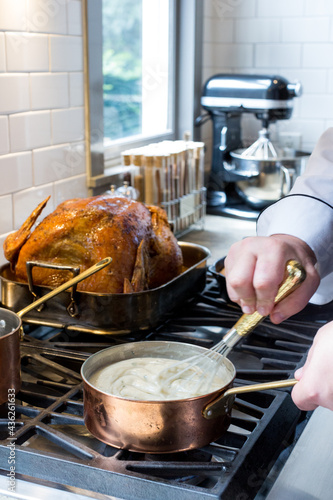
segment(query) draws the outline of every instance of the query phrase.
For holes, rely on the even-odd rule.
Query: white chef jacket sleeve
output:
[[[317,304],[323,304],[333,300],[333,128],[329,128],[320,138],[309,160],[304,173],[297,178],[290,194],[264,210],[260,215],[257,222],[257,235],[262,236],[268,236],[274,234],[287,234],[295,236],[306,242],[313,250],[317,259],[317,267],[321,280],[320,286],[310,302]]]

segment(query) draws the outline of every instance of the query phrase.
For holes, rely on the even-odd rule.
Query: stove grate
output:
[[[104,338],[102,342],[90,334],[80,334],[80,341],[75,333],[40,327],[27,327],[26,338],[22,345],[22,388],[16,399],[15,433],[11,437],[7,407],[3,404],[0,415],[0,469],[8,471],[8,445],[11,440],[15,443],[16,475],[40,481],[47,481],[55,485],[63,485],[127,499],[177,500],[214,499],[252,499],[256,494],[281,450],[288,446],[294,430],[302,415],[292,402],[288,391],[268,391],[239,395],[234,404],[231,424],[226,433],[218,440],[201,449],[174,454],[150,455],[118,450],[95,439],[84,426],[83,415],[82,385],[79,372],[82,362],[92,353],[111,345],[138,340],[174,340],[199,344],[210,348],[239,318],[240,312],[235,306],[226,304],[218,297],[217,287],[208,282],[207,289],[169,316],[162,325],[150,332]],[[264,321],[251,336],[238,345],[229,356],[238,370],[235,384],[240,384],[292,377],[295,369],[302,364],[318,325],[312,324],[306,327],[299,321],[289,321],[280,327]]]

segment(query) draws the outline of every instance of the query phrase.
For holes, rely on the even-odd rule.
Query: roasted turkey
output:
[[[32,213],[19,230],[9,235],[4,242],[4,253],[18,282],[27,282],[26,261],[38,261],[56,265],[76,267],[83,271],[107,256],[113,257],[111,264],[78,284],[78,290],[101,293],[132,293],[157,287],[176,277],[182,271],[182,253],[177,241],[170,228],[165,211],[155,206],[149,206],[121,197],[110,197],[103,195],[82,199],[73,199],[61,203],[54,212],[44,218],[33,231],[32,227],[45,206],[49,198],[43,201]],[[55,287],[74,276],[70,271],[39,267],[33,267],[33,280],[34,284]]]

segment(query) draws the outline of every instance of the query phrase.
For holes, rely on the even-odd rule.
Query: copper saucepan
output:
[[[20,311],[16,313],[0,307],[0,405],[8,401],[8,391],[11,390],[16,393],[19,391],[21,383],[20,368],[20,340],[23,334],[22,323],[22,316],[45,302],[55,296],[64,291],[98,271],[102,269],[111,262],[112,258],[108,257],[101,261],[47,294],[38,299]]]
[[[86,426],[91,433],[100,440],[112,446],[137,452],[152,453],[166,453],[177,452],[204,446],[217,439],[227,430],[231,419],[231,409],[236,393],[290,386],[296,383],[295,379],[232,388],[236,372],[234,365],[229,359],[221,357],[227,371],[227,379],[225,385],[215,392],[196,397],[178,400],[148,401],[127,399],[109,394],[95,387],[90,381],[96,371],[118,361],[139,357],[163,357],[178,360],[187,359],[191,356],[207,352],[207,348],[178,342],[154,341],[145,341],[125,344],[105,349],[90,356],[83,364],[81,369],[84,391],[84,418]]]
[[[99,390],[91,381],[94,374],[100,369],[125,359],[141,357],[160,357],[177,360],[185,360],[211,351],[199,346],[175,342],[146,341],[120,345],[103,350],[89,357],[83,364],[81,369],[84,391],[84,418],[86,426],[93,435],[102,441],[113,446],[139,452],[154,453],[164,453],[180,451],[204,446],[220,437],[229,426],[232,406],[236,393],[290,386],[297,382],[293,379],[231,389],[236,373],[235,367],[226,357],[219,356],[227,371],[225,385],[218,390],[202,396],[178,400],[149,401],[133,400],[115,396]],[[250,315],[244,314],[223,338],[230,349],[240,340],[265,318],[256,312]],[[305,270],[295,261],[288,261],[285,278],[279,288],[275,301],[277,303],[298,287],[305,278]]]

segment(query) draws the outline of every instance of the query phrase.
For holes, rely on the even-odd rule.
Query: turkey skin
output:
[[[68,266],[79,268],[81,272],[108,256],[112,258],[111,264],[78,284],[77,290],[100,293],[133,293],[161,286],[181,273],[183,261],[181,250],[175,237],[170,228],[165,211],[158,207],[145,205],[141,203],[121,197],[110,197],[102,195],[83,199],[74,199],[63,202],[52,213],[47,216],[32,230],[35,223],[49,199],[44,200],[32,213],[19,230],[9,235],[4,242],[4,253],[18,282],[27,282],[26,261],[37,261],[59,266]],[[52,269],[35,266],[33,270],[33,282],[37,285],[56,287],[74,276],[69,270]]]

